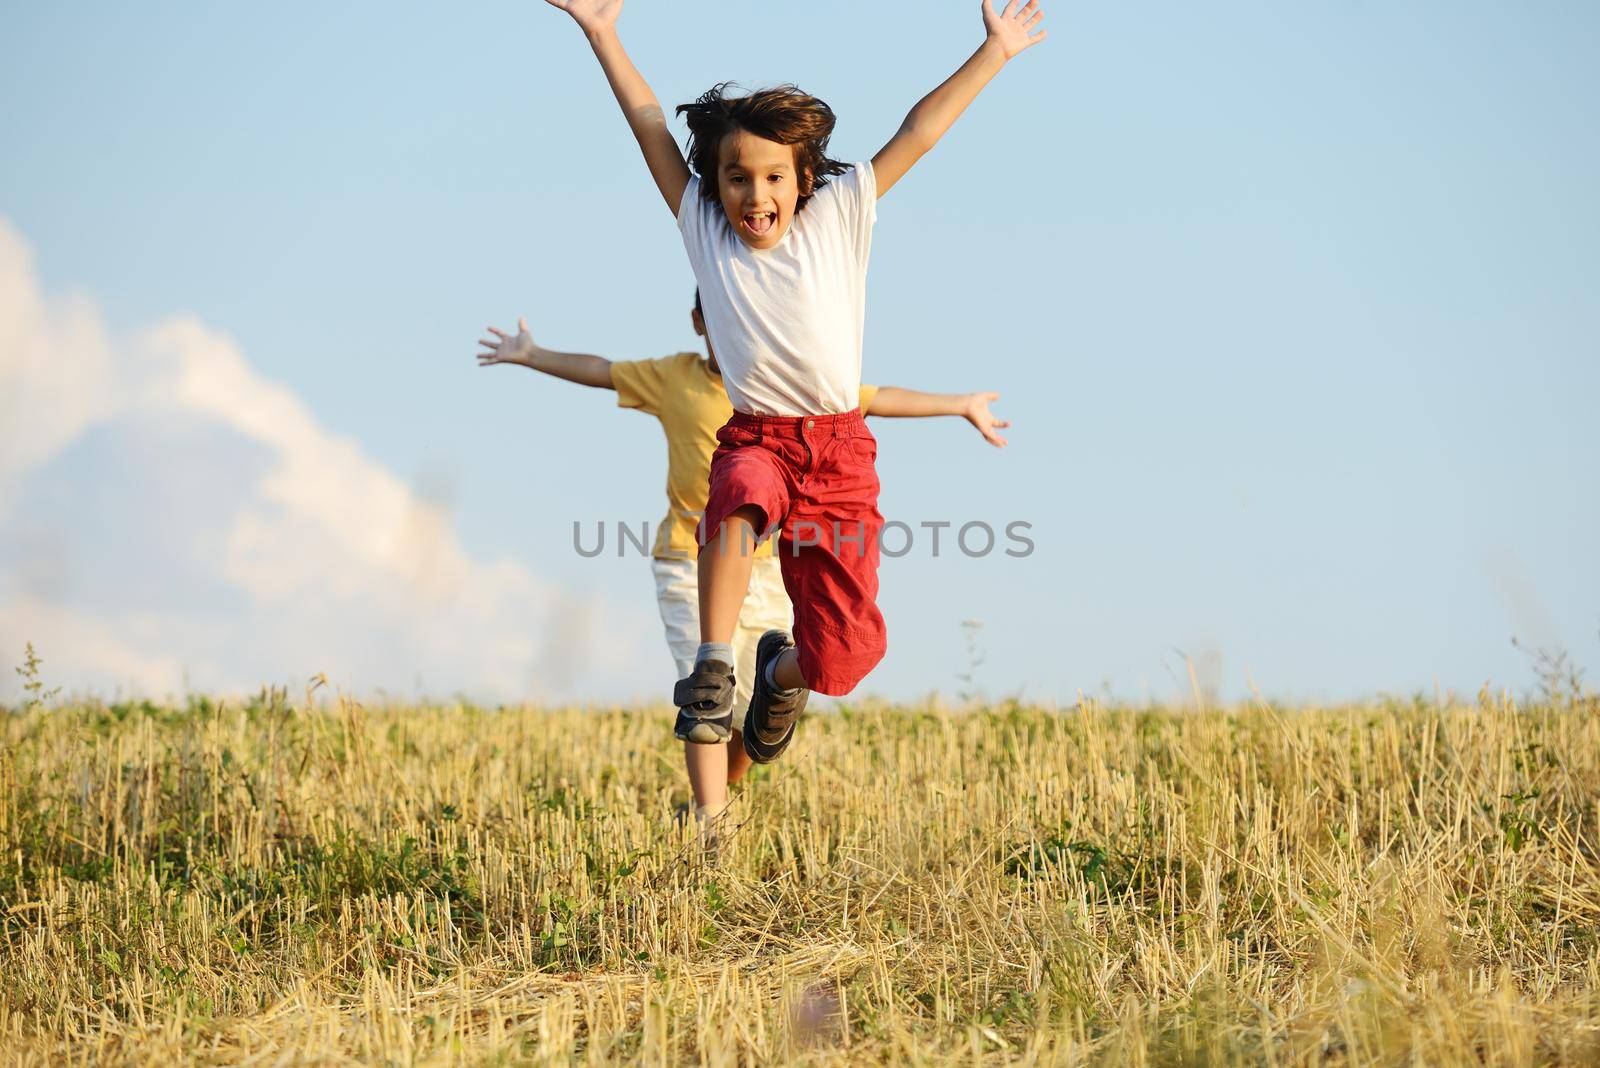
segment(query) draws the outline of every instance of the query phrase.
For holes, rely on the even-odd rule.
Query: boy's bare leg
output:
[[[751,578],[757,524],[762,517],[759,509],[747,506],[732,513],[716,536],[706,543],[700,554],[698,570],[701,640],[707,643],[731,643]],[[685,762],[698,814],[705,819],[715,819],[727,806],[729,784],[741,778],[751,763],[744,752],[740,736],[736,731],[725,745],[685,744]]]
[[[686,743],[684,747],[686,768],[694,797],[697,814],[703,818],[716,818],[727,806],[727,790],[730,780],[730,772],[727,745]]]
[[[725,809],[728,801],[727,789],[741,780],[753,764],[744,750],[741,734],[736,730],[729,741],[722,745],[710,745],[685,743],[685,762],[698,814],[713,818]]]
[[[726,745],[727,763],[727,781],[729,786],[736,784],[741,780],[752,765],[752,762],[744,749],[741,733],[735,730]]]
[[[731,643],[750,582],[758,533],[757,524],[762,518],[762,511],[754,506],[746,506],[731,513],[722,525],[722,529],[704,545],[699,556],[698,580],[701,639],[703,643]]]

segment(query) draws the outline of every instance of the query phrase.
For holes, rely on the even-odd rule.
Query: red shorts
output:
[[[885,622],[875,602],[878,589],[879,535],[884,521],[877,508],[876,441],[858,410],[840,415],[765,418],[737,412],[718,432],[719,447],[713,453],[708,502],[702,525],[702,546],[736,509],[754,505],[764,514],[758,530],[778,533],[777,549],[785,586],[794,607],[794,633],[801,671],[811,691],[836,696],[848,694],[882,658],[886,649]],[[737,544],[728,544],[726,551],[739,551]]]

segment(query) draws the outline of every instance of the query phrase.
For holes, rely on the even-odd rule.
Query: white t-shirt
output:
[[[730,400],[736,410],[758,415],[836,414],[855,410],[859,403],[866,278],[878,194],[872,164],[862,161],[843,174],[831,177],[793,218],[787,231],[773,249],[753,250],[734,233],[720,202],[703,199],[700,178],[691,176],[678,211],[678,222],[700,291],[704,317]]]

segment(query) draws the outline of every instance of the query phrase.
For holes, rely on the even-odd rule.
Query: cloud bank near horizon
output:
[[[334,685],[359,693],[464,693],[487,700],[572,697],[598,672],[615,678],[638,659],[646,623],[541,579],[516,558],[477,559],[463,548],[447,505],[412,487],[354,442],[320,423],[293,390],[260,374],[232,338],[189,315],[175,314],[125,338],[111,336],[91,298],[45,293],[27,241],[0,217],[0,656],[18,663],[29,640],[45,659],[45,679],[73,691],[163,695],[188,690],[239,692],[325,673]],[[15,694],[19,680],[9,672],[4,693]]]

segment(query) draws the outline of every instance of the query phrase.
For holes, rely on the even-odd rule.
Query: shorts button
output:
[[[807,429],[813,429],[815,424],[814,420],[808,419],[805,424]]]

